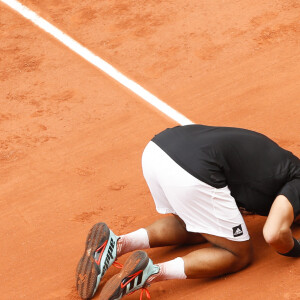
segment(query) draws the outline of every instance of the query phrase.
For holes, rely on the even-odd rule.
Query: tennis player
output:
[[[122,255],[131,251],[135,251],[128,259],[120,273],[112,277],[105,285],[100,296],[101,300],[114,300],[139,289],[143,291],[149,285],[162,280],[213,277],[240,271],[252,262],[252,247],[250,237],[241,212],[242,210],[267,217],[263,230],[264,239],[280,255],[291,257],[300,257],[300,242],[292,236],[291,226],[300,213],[300,159],[290,152],[282,148],[266,136],[256,132],[238,128],[205,126],[201,125],[187,125],[167,129],[155,136],[145,148],[142,159],[143,173],[154,200],[158,213],[167,215],[148,227],[117,237],[104,222],[95,224],[89,233],[84,254],[77,266],[77,288],[80,296],[85,299],[93,296],[106,270]],[[178,257],[170,261],[154,264],[145,252],[137,250],[173,245],[198,244],[207,241],[211,246],[193,251],[182,257]]]

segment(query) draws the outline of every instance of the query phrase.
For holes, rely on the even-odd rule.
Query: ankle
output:
[[[136,250],[141,250],[150,248],[148,234],[146,230],[147,229],[142,228],[140,229],[125,235],[120,236],[117,243],[117,257],[118,257],[129,252]]]
[[[146,284],[151,284],[157,282],[165,280],[178,279],[186,279],[187,277],[184,270],[184,262],[182,258],[181,257],[177,257],[177,258],[167,262],[156,264],[159,268],[159,272],[150,276],[146,282],[148,283]]]

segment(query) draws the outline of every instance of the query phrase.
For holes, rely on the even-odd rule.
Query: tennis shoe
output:
[[[119,300],[124,296],[132,293],[137,290],[141,289],[141,300],[144,290],[146,291],[146,296],[150,298],[149,292],[146,288],[148,284],[146,282],[150,276],[159,273],[159,267],[153,264],[152,260],[148,256],[146,252],[142,251],[136,251],[127,259],[120,273],[112,277],[105,285],[100,295],[100,300]]]
[[[76,286],[79,296],[84,299],[88,299],[92,298],[96,291],[104,274],[111,265],[116,264],[117,242],[119,238],[111,231],[105,223],[96,223],[90,230],[87,237],[86,242],[85,250],[83,255],[79,261],[76,272]]]

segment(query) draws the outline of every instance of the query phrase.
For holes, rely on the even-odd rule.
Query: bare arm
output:
[[[290,251],[294,246],[294,242],[291,230],[290,228],[294,220],[294,213],[293,208],[291,204],[285,196],[279,194],[276,198],[272,206],[266,222],[263,229],[263,234],[266,241],[269,244],[279,253],[286,253]]]

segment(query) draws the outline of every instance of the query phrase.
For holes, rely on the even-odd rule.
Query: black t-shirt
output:
[[[198,179],[216,188],[228,186],[238,206],[264,216],[268,215],[271,206],[277,195],[281,194],[287,197],[293,206],[295,216],[300,213],[300,159],[290,152],[280,147],[273,141],[260,133],[238,128],[205,126],[201,125],[187,125],[167,129],[154,137],[152,141],[156,144],[184,169]]]

